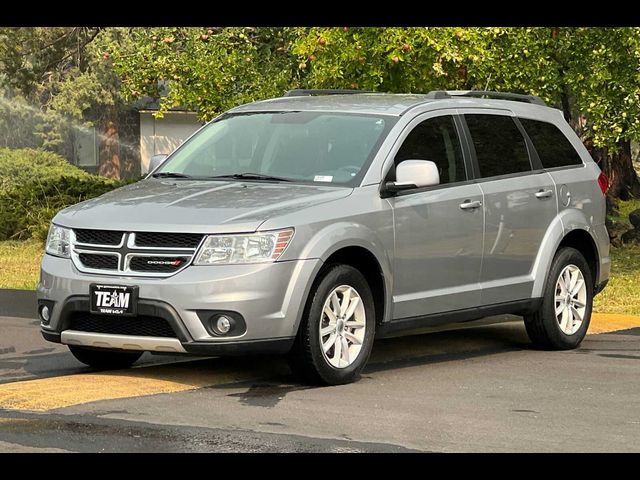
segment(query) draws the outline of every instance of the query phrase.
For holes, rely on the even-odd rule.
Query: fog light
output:
[[[41,317],[44,323],[48,323],[50,320],[50,314],[49,307],[46,305],[44,305],[41,309]]]
[[[216,323],[216,327],[218,331],[222,334],[227,334],[230,330],[232,325],[232,321],[229,317],[222,315],[223,316],[219,316]]]

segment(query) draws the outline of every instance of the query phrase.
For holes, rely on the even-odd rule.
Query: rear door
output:
[[[484,234],[483,257],[480,277],[482,305],[492,305],[531,298],[533,284],[533,268],[541,243],[549,225],[557,213],[555,185],[550,175],[541,169],[536,156],[518,121],[511,112],[501,111],[478,110],[466,112],[463,116],[474,161],[475,173],[484,198]]]

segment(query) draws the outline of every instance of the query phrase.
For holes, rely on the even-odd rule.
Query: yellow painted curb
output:
[[[215,363],[200,369],[196,366],[189,368],[180,368],[179,364],[143,367],[120,371],[80,374],[24,381],[0,385],[0,409],[44,411],[97,401],[178,392],[216,385],[255,379],[262,374],[262,368],[244,369],[235,369],[230,366],[216,367]]]
[[[588,333],[591,334],[597,334],[640,327],[640,316],[618,314],[598,313],[593,313],[590,323]]]

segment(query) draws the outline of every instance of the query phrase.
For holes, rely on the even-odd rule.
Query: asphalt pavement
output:
[[[521,321],[517,321],[378,341],[362,378],[354,384],[334,387],[313,387],[297,383],[280,357],[202,358],[145,355],[135,368],[116,372],[95,372],[77,362],[63,346],[46,342],[40,337],[37,321],[23,318],[0,317],[0,452],[168,452],[179,451],[210,452],[461,452],[534,451],[538,452],[611,451],[639,452],[640,444],[640,323],[630,319],[610,321],[617,331],[588,335],[579,350],[554,352],[532,350]],[[601,320],[592,330],[608,330]]]

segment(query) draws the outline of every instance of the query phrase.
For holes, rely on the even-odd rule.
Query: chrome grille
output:
[[[188,266],[205,236],[204,234],[148,232],[119,232],[104,230],[80,230],[73,230],[72,241],[72,259],[77,269],[82,272],[96,274],[131,276],[162,277],[173,275]]]

